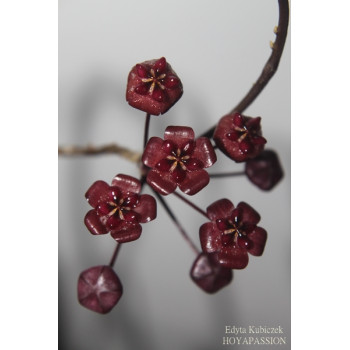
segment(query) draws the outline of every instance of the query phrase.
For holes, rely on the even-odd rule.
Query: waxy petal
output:
[[[136,70],[139,77],[142,78],[148,78],[149,75],[147,69],[143,66],[141,64],[137,64],[136,66]]]
[[[260,221],[260,214],[253,208],[248,204],[244,202],[240,202],[237,206],[238,209],[239,207],[242,211],[241,215],[241,221],[244,222],[255,225]]]
[[[84,222],[89,231],[94,235],[97,235],[104,234],[108,233],[108,228],[107,230],[106,226],[101,223],[100,218],[97,214],[95,210],[89,210],[84,219]]]
[[[186,177],[179,185],[179,187],[183,193],[190,195],[193,195],[197,193],[206,186],[207,186],[210,180],[210,176],[209,175],[206,171],[201,169],[201,170],[191,172],[187,172]]]
[[[226,199],[221,199],[211,204],[207,209],[207,213],[210,220],[215,221],[218,219],[221,219],[228,218],[231,214],[234,208],[234,206],[230,200]]]
[[[142,230],[142,228],[140,224],[135,224],[129,223],[124,221],[122,225],[120,225],[119,229],[110,231],[112,237],[118,242],[120,243],[124,243],[136,240],[140,237]]]
[[[166,157],[166,155],[162,148],[164,142],[161,138],[157,137],[154,137],[150,138],[146,146],[142,156],[142,162],[147,166],[151,168],[155,167],[157,163],[161,160]]]
[[[153,169],[148,172],[147,179],[147,183],[156,191],[161,194],[166,195],[170,194],[170,193],[174,192],[177,187],[177,185],[173,180],[170,173],[159,172],[158,170]]]
[[[181,145],[188,140],[193,140],[195,136],[193,129],[189,127],[185,126],[168,126],[165,131],[164,135],[164,139],[166,140],[170,140],[172,141],[179,146]]]
[[[256,227],[254,231],[248,235],[249,239],[253,242],[253,246],[249,249],[247,249],[249,253],[255,256],[261,256],[263,253],[265,246],[267,238],[267,233],[264,229],[260,227]]]
[[[112,186],[117,186],[123,193],[130,192],[135,193],[139,193],[141,189],[141,185],[140,181],[135,178],[128,175],[121,174],[117,174],[113,179],[112,182]]]
[[[233,124],[238,127],[242,128],[244,125],[244,121],[245,123],[244,117],[239,113],[235,113],[232,117]]]
[[[194,158],[190,158],[189,160],[185,161],[184,160],[185,167],[186,165],[187,170],[192,171],[196,171],[204,168],[203,162],[198,159]]]
[[[169,172],[171,168],[173,165],[174,162],[175,161],[164,158],[165,159],[161,159],[156,165],[155,168],[161,172]]]
[[[178,165],[170,174],[172,179],[176,184],[179,184],[182,183],[185,179],[187,175],[188,178],[189,174],[190,173],[188,173],[180,167]]]
[[[238,247],[239,246],[226,246],[228,247],[223,247],[223,249],[219,252],[218,253],[218,260],[221,265],[228,268],[233,269],[243,269],[248,265],[249,259],[246,249]]]
[[[161,58],[157,60],[154,64],[153,68],[157,74],[163,73],[166,70],[167,64],[165,57],[161,57]]]
[[[155,89],[152,94],[153,95],[151,95],[154,100],[158,102],[162,102],[166,101],[166,95],[164,91],[159,89]]]
[[[196,140],[196,147],[192,155],[193,157],[198,159],[202,161],[204,165],[205,168],[212,166],[217,160],[216,154],[214,149],[209,139],[205,137],[201,137]]]
[[[90,187],[87,191],[85,195],[85,196],[89,203],[92,207],[96,208],[101,201],[104,201],[108,199],[108,195],[109,187],[110,187],[106,182],[102,181],[95,181]]]
[[[149,93],[149,89],[147,85],[143,84],[139,85],[135,87],[135,92],[138,94],[143,95],[147,95]]]
[[[139,214],[139,222],[141,223],[145,223],[150,221],[156,218],[157,214],[157,207],[156,200],[151,195],[145,194],[146,195],[141,195],[140,200],[138,205],[134,210],[135,212]]]
[[[221,232],[217,229],[216,224],[215,224],[211,222],[207,222],[200,227],[199,233],[201,246],[203,251],[207,253],[212,253],[216,252],[220,250],[222,246],[221,241]]]
[[[178,87],[180,83],[180,81],[177,77],[173,76],[167,76],[164,80],[164,85],[166,88],[173,89]]]

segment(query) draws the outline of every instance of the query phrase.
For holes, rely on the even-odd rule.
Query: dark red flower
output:
[[[179,186],[180,190],[189,195],[194,195],[208,184],[210,179],[208,173],[203,169],[212,166],[216,161],[216,155],[209,138],[201,137],[195,140],[195,135],[192,128],[183,126],[168,126],[165,131],[164,136],[164,140],[158,137],[152,137],[148,142],[144,151],[142,158],[143,163],[148,167],[153,168],[148,172],[147,179],[147,183],[156,191],[164,195],[171,193]]]
[[[242,269],[246,267],[248,263],[248,253],[257,256],[262,255],[265,245],[267,237],[267,233],[263,228],[256,226],[260,219],[260,215],[250,206],[244,202],[240,202],[236,207],[227,199],[221,199],[211,204],[207,209],[207,216],[212,221],[204,224],[200,227],[200,240],[203,251],[207,253],[217,253],[217,261],[225,267],[233,269]]]
[[[266,142],[266,139],[262,136],[260,123],[261,119],[260,117],[253,118],[242,115],[238,113],[234,113],[225,116],[221,118],[214,132],[213,138],[221,151],[229,157],[237,162],[242,162],[248,159],[256,157],[263,149]]]
[[[157,60],[156,59],[144,62],[133,67],[129,74],[126,95],[126,99],[131,106],[153,115],[163,114],[179,100],[183,93],[182,83],[178,77],[164,57]]]
[[[263,190],[270,190],[282,179],[283,175],[283,171],[277,154],[272,150],[265,150],[255,158],[248,160],[245,164],[245,172],[250,181]]]
[[[132,241],[140,237],[142,230],[140,223],[145,223],[153,220],[156,216],[156,201],[152,196],[145,194],[140,196],[141,185],[140,181],[128,175],[119,174],[114,177],[110,187],[105,181],[96,181],[88,190],[85,195],[90,205],[94,208],[87,213],[84,220],[85,224],[91,233],[95,235],[110,233],[115,240],[121,243]]]
[[[78,299],[81,305],[93,311],[103,314],[108,313],[117,303],[121,297],[123,292],[123,287],[118,277],[114,271],[110,266],[95,266],[83,271],[80,275],[78,281]]]
[[[217,262],[217,259],[214,258],[215,253],[211,254],[202,253],[198,255],[192,267],[190,273],[192,279],[200,288],[206,292],[211,294],[215,293],[230,283],[232,279],[233,275],[232,270],[224,267]]]

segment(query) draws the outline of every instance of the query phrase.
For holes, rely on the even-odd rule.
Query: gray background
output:
[[[159,204],[157,220],[143,226],[143,233],[139,240],[123,246],[115,267],[124,287],[124,295],[114,310],[108,315],[96,314],[80,306],[76,297],[76,282],[80,272],[88,267],[108,263],[116,244],[109,235],[96,237],[89,234],[83,223],[83,218],[89,207],[84,198],[85,191],[97,178],[109,182],[116,173],[126,173],[138,177],[138,171],[134,164],[115,156],[59,158],[59,332],[60,348],[68,350],[123,349],[166,350],[197,350],[221,349],[226,326],[282,326],[289,344],[284,349],[290,348],[290,44],[289,39],[278,71],[268,86],[245,114],[262,117],[263,134],[268,140],[267,147],[278,150],[285,172],[285,179],[271,192],[262,192],[242,177],[216,180],[191,199],[203,208],[219,198],[227,197],[235,204],[245,200],[262,215],[261,225],[270,233],[263,257],[252,257],[246,270],[235,271],[233,283],[215,295],[206,295],[189,279],[189,271],[195,257]],[[164,1],[59,0],[59,141],[61,145],[90,143],[97,145],[116,142],[137,151],[142,148],[144,113],[130,107],[124,100],[127,74],[133,65],[146,60],[165,56],[184,83],[184,96],[166,115],[152,118],[150,135],[162,136],[167,125],[190,125],[199,136],[235,106],[255,81],[270,53],[269,41],[274,39],[273,29],[278,20],[277,0]],[[166,197],[175,213],[198,246],[198,227],[207,220],[176,198]],[[209,170],[239,170],[244,168],[218,153],[218,162]]]

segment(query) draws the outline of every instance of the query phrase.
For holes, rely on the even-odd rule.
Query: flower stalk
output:
[[[185,240],[189,245],[197,256],[200,252],[184,229],[181,224],[172,211],[162,196],[157,192],[153,190],[153,191],[168,214],[173,222],[180,232]]]
[[[112,267],[114,266],[118,255],[122,244],[118,242],[117,241],[115,249],[109,263],[109,266]]]

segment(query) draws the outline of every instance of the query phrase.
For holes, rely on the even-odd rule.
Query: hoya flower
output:
[[[255,118],[244,116],[238,113],[234,113],[225,116],[221,118],[215,130],[213,137],[217,146],[218,146],[221,151],[229,157],[237,162],[242,162],[248,159],[256,157],[263,149],[266,142],[266,138],[262,137],[260,122],[262,121],[260,117]]]
[[[201,289],[210,294],[215,293],[230,283],[232,279],[233,275],[232,270],[221,265],[217,261],[214,257],[216,253],[210,254],[202,253],[198,255],[192,267],[190,273],[192,279]]]
[[[114,177],[110,187],[105,181],[96,181],[88,190],[85,195],[89,203],[94,208],[86,214],[84,222],[91,233],[95,235],[105,234],[109,232],[114,239],[121,243],[132,241],[140,237],[142,230],[140,223],[145,223],[153,220],[156,216],[156,201],[152,196],[145,194],[140,196],[141,185],[140,181],[128,175],[119,174]]]
[[[265,150],[256,157],[247,161],[245,164],[245,172],[250,181],[263,190],[270,190],[282,179],[283,175],[283,171],[277,154],[272,150]]]
[[[126,95],[126,99],[131,106],[153,115],[163,114],[179,100],[183,93],[182,83],[178,77],[164,57],[163,58],[146,61],[133,67],[129,74],[128,79]]]
[[[250,206],[244,202],[240,202],[235,209],[231,201],[227,199],[220,199],[210,205],[207,209],[207,216],[212,221],[204,224],[200,227],[200,239],[202,248],[205,253],[216,253],[217,261],[225,267],[233,269],[242,269],[246,267],[248,263],[248,253],[258,257],[263,253],[267,237],[267,232],[262,228],[257,225],[260,220],[260,215]]]
[[[81,273],[78,280],[78,299],[81,305],[93,311],[103,314],[108,313],[117,303],[121,297],[123,292],[123,287],[117,275],[110,266],[97,266],[89,268]]]
[[[195,135],[192,128],[184,126],[168,126],[165,131],[164,136],[164,140],[158,137],[152,137],[148,142],[143,153],[142,160],[147,167],[151,168],[147,175],[147,183],[156,191],[164,195],[174,192],[177,187],[186,194],[193,195],[202,189],[208,184],[210,179],[208,173],[203,169],[212,166],[216,161],[216,155],[209,138],[201,137],[195,140]]]

